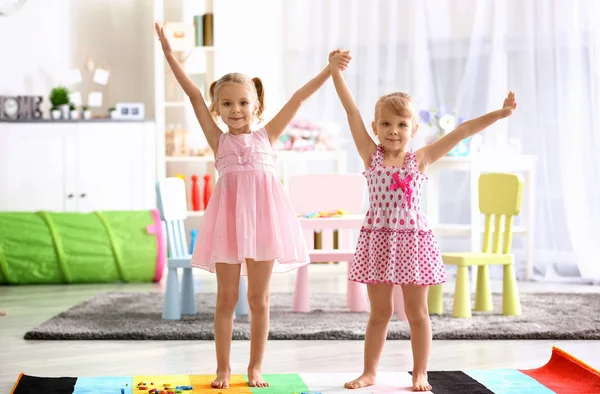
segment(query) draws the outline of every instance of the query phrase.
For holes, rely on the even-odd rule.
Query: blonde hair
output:
[[[219,93],[222,86],[228,83],[234,83],[243,84],[249,86],[252,93],[253,98],[257,104],[257,109],[256,116],[260,122],[263,120],[261,116],[264,110],[264,92],[262,80],[259,77],[251,78],[241,73],[228,73],[212,83],[209,90],[209,94],[211,102],[209,110],[216,119],[216,108],[219,98]]]
[[[375,122],[377,121],[378,115],[381,108],[385,106],[385,107],[389,108],[398,115],[403,117],[412,118],[413,122],[413,126],[415,126],[417,122],[417,118],[413,106],[412,98],[410,94],[403,92],[394,92],[380,97],[376,103],[375,108]]]

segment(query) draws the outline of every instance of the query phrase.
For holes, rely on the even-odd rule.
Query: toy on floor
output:
[[[242,375],[231,375],[230,390],[215,390],[210,387],[210,382],[214,379],[214,375],[189,375],[112,377],[39,377],[21,374],[11,391],[15,394],[36,393],[98,393],[97,387],[104,387],[103,393],[127,392],[131,394],[147,393],[155,387],[158,393],[170,391],[176,393],[179,389],[183,394],[200,393],[240,393],[250,394],[254,392],[277,393],[315,394],[337,393],[349,391],[341,388],[345,382],[354,377],[353,373],[330,373],[268,374],[263,377],[270,383],[270,388],[254,390],[248,386],[246,376]],[[475,387],[477,392],[496,393],[542,393],[559,392],[600,393],[600,371],[558,348],[553,347],[550,360],[541,367],[527,370],[509,369],[457,370],[429,371],[429,380],[435,388],[433,392],[446,392],[461,393],[472,392]],[[407,371],[379,372],[376,385],[356,392],[403,393],[412,392],[412,375]],[[150,382],[149,390],[141,390],[134,382]],[[133,391],[123,389],[123,379],[127,379]]]
[[[191,178],[192,182],[191,191],[191,202],[193,211],[199,211],[202,209],[202,205],[200,191],[200,187],[198,183],[198,176],[196,175],[192,175]]]
[[[174,388],[172,384],[168,383],[157,384],[156,387],[151,387],[156,385],[152,381],[149,386],[146,382],[139,382],[136,387],[140,391],[148,391],[149,394],[183,394],[194,389],[191,385],[176,385]]]
[[[342,217],[349,214],[350,213],[346,211],[341,209],[334,211],[310,212],[312,213],[303,214],[299,214],[298,217],[309,218],[333,218]]]
[[[212,190],[211,177],[209,174],[205,174],[207,175],[204,175],[204,184],[203,197],[204,208],[205,210],[208,205],[209,201],[212,194]]]
[[[193,254],[194,247],[196,240],[198,232],[197,228],[190,231],[191,238],[190,243],[189,254]]]

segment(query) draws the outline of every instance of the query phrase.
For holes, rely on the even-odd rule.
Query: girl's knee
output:
[[[390,305],[371,307],[370,319],[375,323],[382,324],[387,324],[391,319],[393,315],[393,307],[390,303]]]
[[[421,324],[429,320],[429,316],[426,304],[424,307],[418,306],[413,306],[409,308],[405,308],[405,313],[409,324]]]
[[[427,287],[408,285],[402,287],[402,293],[403,291],[405,313],[408,321],[411,325],[423,323],[429,321],[429,318],[427,302]]]
[[[239,295],[239,292],[236,288],[235,290],[223,291],[218,291],[217,296],[217,306],[220,310],[233,312],[237,304]]]
[[[267,311],[269,307],[269,293],[253,293],[255,294],[249,292],[248,297],[248,305],[252,313],[261,313]]]

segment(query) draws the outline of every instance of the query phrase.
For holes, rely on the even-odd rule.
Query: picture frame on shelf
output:
[[[143,120],[145,116],[145,108],[143,103],[117,103],[115,106],[116,114],[114,118],[124,120]]]
[[[171,45],[172,51],[189,51],[195,47],[195,27],[193,23],[177,22],[166,22],[164,25],[164,31]]]

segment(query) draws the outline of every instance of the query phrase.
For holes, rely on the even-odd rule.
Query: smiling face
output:
[[[418,127],[414,119],[414,114],[410,111],[398,111],[389,105],[382,104],[377,111],[377,115],[372,123],[373,131],[379,140],[384,149],[388,151],[401,151],[405,150],[409,143],[416,134]]]
[[[254,120],[254,114],[257,108],[256,100],[251,87],[245,84],[237,83],[225,83],[220,87],[218,95],[217,113],[228,127],[230,132],[234,134],[241,133],[246,133],[250,131],[250,126]]]
[[[418,130],[418,126],[415,120],[415,114],[411,104],[410,96],[403,93],[394,93],[389,95],[384,96],[377,101],[376,108],[375,119],[372,123],[373,131],[386,151],[404,151]]]

